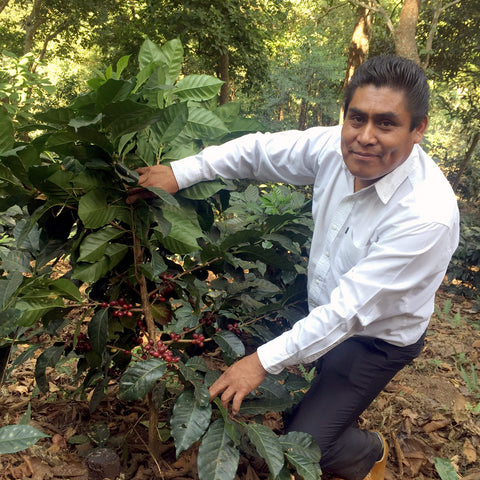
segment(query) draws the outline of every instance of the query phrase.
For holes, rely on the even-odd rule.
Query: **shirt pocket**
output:
[[[332,268],[337,275],[343,275],[357,265],[361,260],[367,256],[369,244],[365,245],[359,244],[353,240],[353,233],[350,229],[338,240],[337,249],[336,247],[332,261]]]

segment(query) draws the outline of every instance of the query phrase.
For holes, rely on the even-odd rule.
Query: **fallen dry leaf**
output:
[[[463,449],[462,450],[468,464],[470,464],[476,461],[477,459],[477,455],[475,447],[472,445],[471,441],[467,438],[464,443],[463,445]]]
[[[430,422],[425,425],[424,425],[423,429],[425,433],[430,433],[443,428],[449,425],[451,420],[445,419],[442,420],[435,420]]]

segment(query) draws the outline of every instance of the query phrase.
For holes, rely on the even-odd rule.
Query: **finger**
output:
[[[233,415],[237,415],[240,409],[242,403],[245,396],[243,393],[237,392],[234,397],[232,403],[232,413]]]
[[[221,402],[224,408],[228,409],[228,405],[230,401],[234,396],[235,395],[235,391],[233,388],[229,387],[223,392],[223,393],[221,397]]]
[[[223,376],[221,376],[211,385],[209,389],[210,397],[210,401],[211,401],[227,388],[227,385],[223,379]]]

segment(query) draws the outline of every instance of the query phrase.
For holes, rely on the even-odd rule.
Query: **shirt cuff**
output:
[[[204,174],[202,171],[200,160],[194,156],[190,156],[173,162],[170,164],[180,190],[200,182],[205,181]]]
[[[268,373],[274,374],[278,374],[288,365],[283,365],[288,356],[285,352],[283,338],[284,334],[264,344],[257,348],[257,353],[260,361],[263,367]]]

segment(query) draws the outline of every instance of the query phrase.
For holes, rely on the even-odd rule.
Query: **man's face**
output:
[[[410,132],[410,128],[412,116],[406,107],[406,101],[404,92],[386,87],[376,87],[372,85],[366,85],[356,89],[349,105],[341,135],[341,147],[343,158],[347,167],[355,178],[355,191],[367,187],[392,171],[404,162],[410,154],[414,145],[422,140],[423,135],[428,123],[427,118]]]

